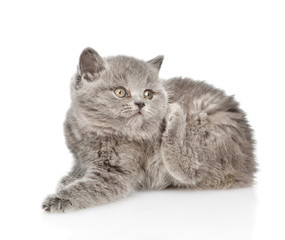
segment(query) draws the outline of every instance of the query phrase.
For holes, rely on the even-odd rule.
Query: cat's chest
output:
[[[127,170],[135,170],[139,167],[144,150],[142,146],[134,142],[128,141],[124,141],[120,139],[98,139],[93,145],[91,150],[92,158],[91,164],[94,164],[98,166],[104,167],[104,166],[113,168],[120,167],[124,168]]]
[[[172,178],[169,174],[163,162],[159,142],[155,143],[153,143],[145,147],[142,153],[140,161],[140,179],[138,182],[138,189],[163,189],[170,185],[172,182]]]
[[[107,168],[108,171],[115,171],[125,172],[134,176],[137,183],[137,189],[162,189],[171,184],[172,179],[168,173],[163,162],[161,154],[159,141],[155,142],[141,142],[112,140],[108,139],[103,141],[102,139],[92,142],[95,144],[88,144],[91,149],[90,154],[91,164],[101,168]]]

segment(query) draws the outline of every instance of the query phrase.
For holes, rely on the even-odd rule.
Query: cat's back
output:
[[[207,114],[207,116],[211,118],[213,123],[229,123],[231,126],[230,122],[237,122],[248,130],[248,126],[245,112],[239,107],[239,103],[235,100],[234,96],[226,95],[224,91],[209,84],[203,81],[195,81],[189,78],[174,78],[164,81],[164,86],[167,92],[168,96],[168,103],[178,103],[182,108],[187,115]]]
[[[168,99],[169,103],[173,103],[177,102],[186,110],[201,110],[213,112],[214,111],[224,111],[241,112],[238,107],[238,103],[234,99],[232,96],[227,96],[224,91],[213,86],[203,81],[195,81],[189,78],[172,78],[164,81],[164,86],[168,94]]]
[[[173,78],[163,82],[168,95],[168,102],[172,104],[176,103],[180,105],[187,117],[188,126],[189,124],[194,122],[198,119],[199,126],[202,120],[207,120],[208,125],[225,129],[225,127],[231,128],[231,132],[235,131],[235,135],[245,134],[247,140],[252,144],[253,143],[252,136],[252,130],[248,123],[245,112],[240,108],[238,103],[233,96],[226,95],[224,91],[202,81],[197,81],[187,78]]]

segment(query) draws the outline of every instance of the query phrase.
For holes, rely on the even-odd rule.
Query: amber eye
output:
[[[148,99],[152,99],[153,97],[153,92],[150,90],[145,90],[144,93],[144,97]]]
[[[120,98],[122,98],[126,96],[126,92],[125,89],[121,88],[118,88],[114,90],[114,92],[116,95],[117,96]]]

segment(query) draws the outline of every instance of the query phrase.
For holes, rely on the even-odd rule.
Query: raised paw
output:
[[[42,208],[47,212],[64,212],[72,207],[72,204],[70,200],[66,199],[60,197],[55,194],[47,197],[44,201],[42,205]]]
[[[166,128],[164,134],[164,136],[177,135],[178,133],[178,135],[185,131],[186,117],[181,106],[179,104],[175,103],[173,104],[169,104],[168,112],[166,118]]]
[[[178,120],[179,121],[183,120],[185,119],[185,115],[182,108],[179,104],[175,103],[173,104],[169,104],[166,120],[168,124],[170,124]]]

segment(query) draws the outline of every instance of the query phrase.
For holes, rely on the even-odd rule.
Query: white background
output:
[[[284,1],[242,1],[114,1],[0,1],[0,143],[1,149],[0,182],[1,186],[0,207],[0,239],[7,239],[193,239],[240,239],[285,239],[284,228],[285,141],[284,93],[285,69],[285,13]],[[252,188],[223,191],[189,191],[183,190],[149,191],[137,193],[121,201],[80,211],[63,214],[45,214],[40,207],[43,198],[54,191],[57,181],[70,169],[72,158],[65,145],[63,133],[63,123],[66,111],[70,104],[69,93],[70,78],[75,71],[80,53],[87,46],[93,47],[103,56],[124,54],[147,60],[161,54],[166,55],[160,77],[187,76],[197,80],[204,80],[234,95],[248,115],[249,120],[255,130],[257,145],[256,153],[259,166],[256,186]]]

